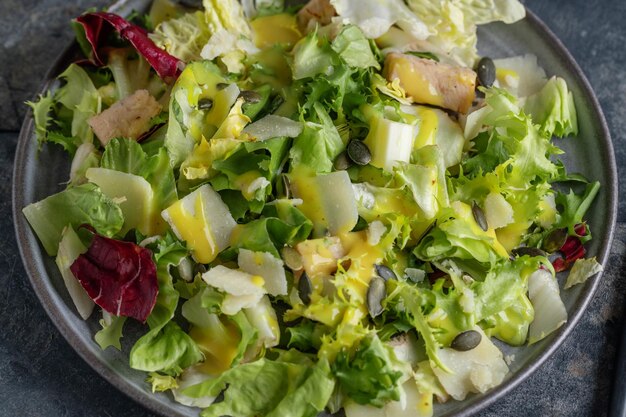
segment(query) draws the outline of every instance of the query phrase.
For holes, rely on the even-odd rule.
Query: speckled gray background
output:
[[[11,209],[11,178],[18,131],[26,109],[22,102],[32,98],[47,68],[72,36],[68,23],[70,18],[90,7],[101,7],[109,2],[105,0],[0,0],[0,230],[2,234],[0,241],[0,417],[63,416],[143,417],[153,415],[130,400],[105,381],[77,356],[58,332],[40,305],[25,275],[14,238]],[[608,268],[589,309],[564,345],[530,378],[480,415],[489,417],[526,416],[600,416],[607,415],[624,308],[625,282],[623,275],[626,246],[626,199],[619,204],[619,220]],[[626,168],[626,26],[623,21],[626,16],[626,0],[528,0],[524,3],[546,22],[572,53],[587,75],[603,107],[613,138],[620,175]]]

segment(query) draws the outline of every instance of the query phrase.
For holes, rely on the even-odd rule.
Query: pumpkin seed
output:
[[[494,63],[492,59],[488,57],[483,57],[478,63],[476,69],[478,81],[482,86],[489,88],[494,84],[496,77],[496,68]]]
[[[247,104],[248,103],[257,103],[261,101],[262,97],[258,92],[250,90],[242,90],[239,95],[239,97],[243,97]]]
[[[545,237],[543,241],[542,248],[549,253],[553,253],[557,251],[564,245],[566,241],[568,236],[568,232],[566,228],[560,229],[554,229]]]
[[[230,84],[222,82],[221,82],[217,84],[216,87],[218,90],[222,90],[228,87]]]
[[[346,151],[347,155],[351,161],[358,165],[364,166],[371,162],[371,153],[369,149],[366,144],[359,140],[353,139],[348,143]]]
[[[271,100],[268,108],[267,111],[268,114],[273,114],[285,101],[283,97],[279,95],[275,95]]]
[[[351,166],[352,164],[345,151],[339,154],[335,160],[333,165],[334,169],[338,171],[341,170],[345,170]]]
[[[311,302],[311,296],[313,289],[312,283],[306,272],[303,272],[298,281],[298,293],[300,298],[305,305],[309,305]]]
[[[198,109],[203,110],[210,110],[213,106],[214,103],[212,99],[208,98],[201,98],[198,102]]]
[[[368,227],[368,223],[367,222],[363,217],[359,216],[356,224],[352,230],[353,231],[355,232],[364,230]]]
[[[381,264],[376,264],[375,267],[376,272],[378,276],[382,278],[386,281],[391,280],[397,280],[397,276],[394,271],[385,265]]]
[[[195,277],[196,275],[205,273],[207,270],[206,266],[204,264],[198,263],[194,265],[193,274]]]
[[[367,294],[367,306],[370,316],[374,318],[381,314],[383,310],[382,302],[387,296],[385,281],[383,278],[376,276],[371,278]]]
[[[295,249],[286,245],[281,251],[282,258],[286,266],[290,268],[293,271],[297,271],[303,269],[303,260],[301,254]]]
[[[472,205],[472,213],[475,220],[478,225],[483,231],[487,231],[488,229],[488,225],[484,212],[478,205],[475,201],[474,201]]]
[[[340,264],[344,271],[345,271],[349,270],[352,264],[352,260],[350,259],[346,259],[342,261],[341,264]]]
[[[458,334],[453,340],[451,344],[451,348],[458,351],[468,351],[474,348],[480,344],[482,337],[480,333],[474,330],[469,330]]]
[[[514,249],[511,251],[514,255],[519,256],[523,256],[527,255],[531,257],[535,257],[540,256],[547,257],[547,253],[542,250],[538,248],[532,247],[528,247],[522,246],[524,247],[519,247]]]

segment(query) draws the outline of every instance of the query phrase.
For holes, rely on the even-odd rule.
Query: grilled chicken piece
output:
[[[440,107],[461,113],[467,113],[475,97],[476,73],[468,68],[449,65],[411,55],[396,53],[389,53],[386,58],[384,68],[384,75],[388,81],[399,80],[400,85],[415,103],[427,104]]]
[[[335,8],[330,2],[330,0],[310,0],[297,14],[297,19],[300,30],[305,33],[313,23],[318,23],[322,26],[330,24],[333,17],[337,15]]]
[[[115,104],[97,115],[90,118],[88,122],[90,126],[104,147],[111,139],[118,137],[123,137],[133,139],[138,139],[145,132],[149,129],[150,119],[158,115],[161,110],[161,105],[151,96],[147,90],[139,90]]]

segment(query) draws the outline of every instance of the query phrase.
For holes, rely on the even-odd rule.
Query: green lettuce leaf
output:
[[[286,346],[290,348],[292,347],[304,352],[313,351],[320,348],[321,342],[321,332],[319,331],[323,325],[307,319],[303,319],[300,323],[288,326],[286,330],[289,335],[289,340]]]
[[[227,116],[237,97],[239,91],[235,84],[221,90],[216,86],[227,81],[218,67],[210,61],[196,61],[187,65],[172,88],[169,104],[169,115],[168,126],[165,143],[172,166],[177,167],[190,155],[196,144],[200,143],[203,136],[208,140],[214,135]],[[208,109],[198,105],[200,100],[211,100],[212,105]]]
[[[326,38],[321,39],[316,32],[312,32],[297,43],[293,49],[293,60],[291,67],[294,80],[298,80],[313,77],[317,75],[329,76],[337,65],[341,64],[338,54],[335,52]]]
[[[120,207],[101,192],[99,188],[92,184],[86,184],[74,187],[48,197],[43,200],[26,206],[22,211],[50,257],[56,255],[63,230],[69,223],[75,229],[84,224],[89,224],[100,234],[108,237],[112,237],[121,230],[124,220]]]
[[[380,65],[373,54],[372,49],[369,42],[358,27],[351,25],[346,25],[339,33],[331,43],[331,47],[349,66],[367,69],[372,66],[376,69],[380,69]]]
[[[431,45],[429,49],[433,52],[447,55],[471,68],[477,57],[476,45],[477,41],[476,26],[496,21],[502,21],[506,23],[513,23],[525,17],[525,8],[518,0],[461,0],[457,1],[449,0],[408,0],[408,6],[416,15],[418,19],[425,23],[429,32],[426,42]]]
[[[510,307],[520,302],[520,297],[526,294],[528,289],[528,276],[533,272],[537,270],[542,263],[547,264],[547,259],[542,257],[535,257],[524,256],[515,258],[513,261],[501,262],[489,272],[483,281],[477,282],[471,287],[475,294],[475,314],[478,321],[505,310]]]
[[[36,102],[26,102],[32,108],[35,122],[35,133],[39,146],[46,142],[56,143],[63,147],[71,156],[82,143],[91,143],[93,139],[93,133],[87,122],[89,118],[100,112],[102,105],[102,98],[88,74],[82,67],[72,64],[58,77],[65,84],[52,94],[49,90],[45,95],[41,95]]]
[[[108,143],[102,156],[101,167],[140,176],[147,180],[151,187],[153,192],[153,203],[155,206],[155,210],[159,212],[174,203],[177,199],[177,193],[174,173],[169,164],[169,159],[165,149],[161,149],[154,155],[148,156],[140,144],[135,141],[124,138],[114,138]]]
[[[202,360],[203,356],[199,348],[190,336],[186,333],[175,323],[170,321],[162,328],[156,328],[150,331],[139,339],[133,347],[130,353],[130,366],[134,369],[150,372],[159,372],[164,374],[173,375],[181,374],[182,370]]]
[[[425,312],[432,309],[433,298],[426,289],[417,287],[406,282],[393,280],[387,282],[388,295],[385,302],[385,306],[397,316],[401,318],[412,326],[416,330],[423,341],[428,358],[441,369],[447,371],[448,369],[441,361],[437,354],[441,344],[438,340],[433,329],[429,324],[426,317]]]
[[[415,152],[415,164],[398,163],[394,170],[396,178],[396,182],[405,187],[410,191],[413,198],[422,211],[426,219],[431,219],[435,217],[440,209],[449,205],[449,199],[442,153],[437,146],[426,146]]]
[[[124,138],[113,138],[106,146],[101,161],[101,167],[136,175],[140,175],[143,171],[147,159],[147,155],[143,150],[141,146],[137,141]]]
[[[285,159],[291,142],[289,138],[280,137],[263,141],[242,143],[238,148],[223,159],[214,161],[213,168],[220,175],[216,178],[212,179],[211,183],[216,191],[228,190],[239,190],[246,201],[251,202],[250,207],[253,211],[258,213],[262,210],[267,196],[271,194],[272,190],[271,184],[280,171],[281,166]],[[252,203],[256,200],[257,204]]]
[[[266,206],[264,213],[265,217],[237,226],[231,238],[231,249],[243,248],[257,252],[268,252],[280,259],[279,250],[286,245],[292,246],[296,243],[305,239],[309,236],[313,226],[310,220],[299,210],[287,201],[278,201],[273,206]]]
[[[37,102],[26,102],[27,105],[32,108],[35,125],[35,132],[39,148],[47,140],[50,124],[52,120],[49,113],[52,111],[54,103],[54,99],[50,91],[47,91],[45,95],[39,95]]]
[[[201,59],[200,54],[204,45],[208,42],[211,32],[207,23],[206,16],[201,10],[195,12],[182,14],[180,17],[166,20],[158,24],[153,33],[148,36],[160,47],[164,49],[172,55],[186,62],[188,62]]]
[[[189,255],[189,251],[183,243],[179,241],[170,232],[156,241],[146,246],[146,247],[152,250],[157,269],[157,275],[159,290],[156,303],[150,315],[147,320],[148,325],[152,330],[161,328],[173,318],[179,301],[179,292],[175,289],[172,277],[170,271],[170,267],[177,266]]]
[[[565,284],[563,289],[567,289],[575,285],[583,283],[589,278],[594,275],[598,273],[603,271],[602,265],[598,263],[595,257],[591,258],[585,259],[577,259],[571,269],[569,273]]]
[[[342,152],[345,147],[343,142],[337,130],[325,109],[320,103],[316,103],[313,107],[317,116],[318,122],[306,121],[302,134],[296,138],[290,151],[291,165],[291,169],[293,170],[303,167],[316,173],[327,173],[332,171],[335,158]]]
[[[67,119],[64,117],[60,118],[70,126],[69,134],[74,138],[78,138],[81,143],[92,142],[94,134],[87,122],[93,116],[97,114],[101,111],[101,98],[92,81],[86,71],[76,64],[71,64],[58,78],[65,81],[65,85],[55,92],[54,96],[55,100],[69,112]]]
[[[485,232],[478,225],[474,219],[469,205],[455,203],[452,208],[442,210],[436,226],[425,236],[421,240],[412,252],[420,259],[430,261],[437,261],[449,258],[456,258],[494,264],[500,259],[508,258],[508,253],[498,241],[494,233],[489,231]]]
[[[562,207],[562,211],[559,212],[555,228],[560,228],[567,227],[570,235],[575,235],[575,226],[583,222],[583,218],[593,202],[600,189],[600,183],[596,181],[592,183],[587,184],[583,193],[577,195],[571,188],[568,194],[557,192],[555,202]],[[584,243],[590,239],[592,235],[588,234],[579,238]]]
[[[141,56],[135,56],[135,51],[130,49],[121,49],[113,48],[107,52],[107,66],[111,71],[114,82],[112,86],[115,88],[115,100],[121,100],[131,95],[138,90],[147,90],[150,95],[158,99],[165,93],[167,86],[161,79],[152,69],[149,63]],[[99,91],[104,95],[106,87]]]
[[[261,359],[254,362],[244,364],[227,371],[218,377],[184,389],[183,394],[192,397],[215,396],[224,390],[224,400],[213,404],[200,414],[204,417],[217,417],[225,415],[252,417],[259,415],[275,417],[288,415],[294,417],[314,417],[325,407],[333,391],[335,382],[331,375],[330,367],[327,361],[321,360],[313,365],[310,361],[303,363],[291,363]]]
[[[385,33],[392,25],[396,24],[416,39],[423,40],[428,36],[429,30],[419,16],[412,12],[402,0],[332,0],[331,3],[334,7],[343,22],[355,25],[359,27],[367,38],[374,39],[379,37]]]
[[[522,346],[527,340],[530,323],[534,320],[534,310],[532,304],[526,294],[520,294],[517,301],[507,308],[497,313],[482,320],[479,324],[488,336],[497,338],[512,346]]]
[[[403,374],[393,351],[390,347],[382,343],[375,333],[371,333],[360,341],[353,355],[345,351],[340,352],[335,361],[332,368],[341,389],[351,398],[359,404],[370,404],[381,408],[387,401],[398,401],[400,397],[400,388],[399,381]]]
[[[186,62],[198,61],[202,59],[212,60],[219,56],[222,62],[230,72],[241,72],[242,62],[245,57],[244,51],[255,51],[256,49],[250,40],[252,36],[252,32],[248,22],[244,17],[242,5],[237,0],[204,0],[202,4],[205,12],[200,11],[184,14],[179,17],[161,22],[150,37],[153,41],[173,55]]]
[[[578,126],[576,109],[572,92],[568,90],[565,80],[559,77],[552,77],[539,92],[528,97],[524,105],[524,111],[531,115],[533,121],[541,126],[541,132],[548,137],[554,136],[561,137],[578,134]]]
[[[183,304],[182,314],[193,325],[192,336],[203,352],[207,354],[205,362],[210,362],[217,368],[226,369],[238,365],[249,351],[251,355],[257,353],[251,351],[252,347],[257,347],[258,331],[250,322],[242,310],[233,315],[221,315],[221,304],[225,295],[212,288],[205,285],[200,291]],[[236,331],[231,331],[234,324]],[[220,361],[227,361],[227,363],[220,363]]]
[[[107,347],[112,346],[121,351],[121,345],[120,341],[123,331],[123,327],[126,321],[127,317],[121,316],[113,316],[103,311],[103,317],[99,322],[102,328],[94,335],[94,338],[102,350],[106,349]]]

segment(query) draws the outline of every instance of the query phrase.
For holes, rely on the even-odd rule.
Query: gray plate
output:
[[[84,360],[119,390],[149,409],[165,416],[197,416],[199,411],[179,405],[167,394],[153,394],[145,382],[145,374],[128,368],[128,352],[141,331],[138,325],[127,326],[121,352],[110,348],[102,352],[92,338],[99,327],[96,317],[83,321],[76,313],[53,259],[47,256],[21,213],[23,207],[63,189],[63,182],[67,180],[70,160],[57,146],[46,146],[37,153],[32,114],[28,114],[23,124],[16,153],[13,184],[13,207],[16,234],[25,269],[42,304],[61,333]],[[617,214],[617,183],[614,153],[607,126],[598,102],[586,78],[570,54],[550,30],[532,13],[528,12],[527,18],[513,25],[493,24],[479,29],[479,48],[482,55],[502,57],[533,53],[549,75],[558,75],[565,78],[574,95],[579,117],[580,132],[578,137],[560,140],[558,144],[566,151],[566,165],[571,172],[581,172],[590,179],[601,181],[602,188],[588,215],[588,220],[595,237],[588,247],[589,256],[596,256],[602,264],[606,265]],[[505,354],[515,354],[508,377],[500,386],[485,394],[472,396],[462,402],[453,401],[435,407],[435,416],[460,416],[473,414],[500,398],[532,373],[556,350],[578,321],[592,297],[601,276],[596,276],[584,284],[562,292],[563,299],[569,315],[569,322],[553,334],[531,347],[519,348],[504,347]],[[67,65],[78,51],[74,44],[58,59],[49,72],[42,87],[42,92],[55,85],[54,79]],[[134,9],[146,9],[149,0],[122,0],[110,9],[123,15]]]

